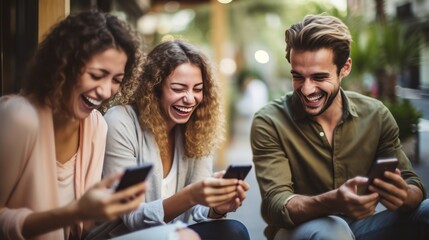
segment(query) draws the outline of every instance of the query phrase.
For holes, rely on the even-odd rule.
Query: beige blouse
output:
[[[22,226],[25,219],[32,211],[36,212],[49,210],[60,206],[58,188],[53,126],[51,108],[44,106],[37,106],[31,103],[25,98],[21,96],[12,95],[0,97],[0,206],[4,208],[0,209],[0,239],[23,239],[22,232]],[[86,190],[101,179],[101,174],[104,156],[107,126],[102,116],[98,111],[94,110],[87,119],[81,120],[80,135],[80,144],[76,160],[74,179],[74,189],[76,198],[81,197]],[[64,239],[64,230],[60,229],[40,236],[34,239]],[[87,231],[81,222],[78,227],[80,232]]]

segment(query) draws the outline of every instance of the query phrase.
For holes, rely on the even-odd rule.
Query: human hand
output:
[[[89,189],[78,201],[73,203],[73,206],[81,220],[111,220],[115,219],[121,215],[131,211],[139,207],[140,203],[143,201],[144,193],[146,189],[146,183],[136,184],[118,192],[114,192],[114,190],[110,188],[113,184],[121,178],[122,173],[115,174],[99,182]]]
[[[250,189],[250,188],[249,184],[242,180],[239,180],[236,189],[237,195],[229,201],[216,207],[213,207],[216,213],[224,214],[230,212],[235,212],[238,208],[242,206],[242,204],[246,197],[246,191]]]
[[[237,195],[236,190],[236,186],[238,183],[238,179],[224,179],[220,178],[210,177],[199,182],[188,185],[190,189],[191,204],[199,204],[204,205],[210,207],[215,207],[229,201]]]
[[[357,189],[359,185],[363,185],[367,183],[368,178],[364,177],[356,177],[349,180],[337,189],[336,194],[336,207],[341,215],[349,217],[353,219],[361,219],[369,216],[373,214],[379,199],[378,193],[372,193],[367,195],[359,196],[357,193]]]
[[[401,207],[404,203],[408,196],[408,185],[402,177],[399,169],[395,169],[395,172],[385,171],[384,176],[387,181],[382,181],[384,180],[378,178],[374,179],[373,184],[369,186],[369,191],[378,193],[380,197],[380,202],[388,209],[394,211]]]

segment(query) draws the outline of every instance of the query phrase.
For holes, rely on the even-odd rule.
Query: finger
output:
[[[117,202],[122,202],[127,199],[129,199],[132,197],[136,197],[142,195],[145,191],[148,183],[144,182],[142,183],[135,184],[120,191],[119,191],[112,195],[112,199],[110,200]]]
[[[215,206],[229,202],[235,198],[236,197],[236,193],[229,193],[231,194],[221,195],[216,195],[210,196],[207,198],[206,199],[207,203],[213,205],[217,205]]]
[[[207,178],[202,181],[203,187],[222,188],[228,186],[233,186],[237,185],[238,181],[237,179],[232,179],[214,178]]]
[[[116,217],[126,213],[128,213],[138,208],[140,205],[144,200],[144,194],[140,194],[140,195],[131,200],[130,198],[127,202],[122,201],[121,203],[113,203],[109,206],[110,214],[111,215],[114,217]]]
[[[225,170],[221,170],[223,171],[219,171],[212,174],[214,175],[211,175],[215,178],[222,178],[226,171]]]
[[[95,186],[98,188],[104,187],[107,188],[111,187],[115,182],[120,180],[124,172],[122,170],[121,172],[115,173],[97,183]]]
[[[243,191],[248,191],[250,189],[250,185],[246,182],[242,180],[239,180],[238,185],[239,183],[239,187],[240,186],[245,190]]]
[[[234,193],[232,194],[237,194],[237,189],[236,185],[231,185],[233,186],[229,186],[220,188],[211,188],[213,187],[206,188],[203,190],[205,195],[207,196],[214,195],[224,195]]]
[[[246,193],[242,187],[240,186],[237,187],[237,191],[238,195],[236,196],[241,200],[239,201],[244,201],[246,198]]]

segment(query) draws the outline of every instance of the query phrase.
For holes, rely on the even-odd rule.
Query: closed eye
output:
[[[88,73],[92,79],[97,80],[99,80],[103,78],[104,76],[104,74],[97,74],[89,72]]]

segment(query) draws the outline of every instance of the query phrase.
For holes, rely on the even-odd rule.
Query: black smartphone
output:
[[[252,165],[248,164],[243,165],[233,164],[227,168],[226,172],[223,177],[224,178],[234,178],[242,180],[244,180],[247,175],[251,169],[252,167]]]
[[[116,192],[124,189],[135,184],[145,181],[145,180],[149,174],[153,166],[152,164],[145,164],[143,165],[136,166],[134,167],[130,167],[126,169],[119,183],[115,189]]]
[[[378,159],[372,166],[367,175],[368,179],[368,183],[367,183],[364,188],[365,190],[365,194],[367,194],[371,192],[368,190],[368,186],[373,182],[375,178],[380,178],[378,179],[386,180],[384,177],[384,172],[387,171],[394,172],[398,164],[398,159],[393,157],[391,158]]]

